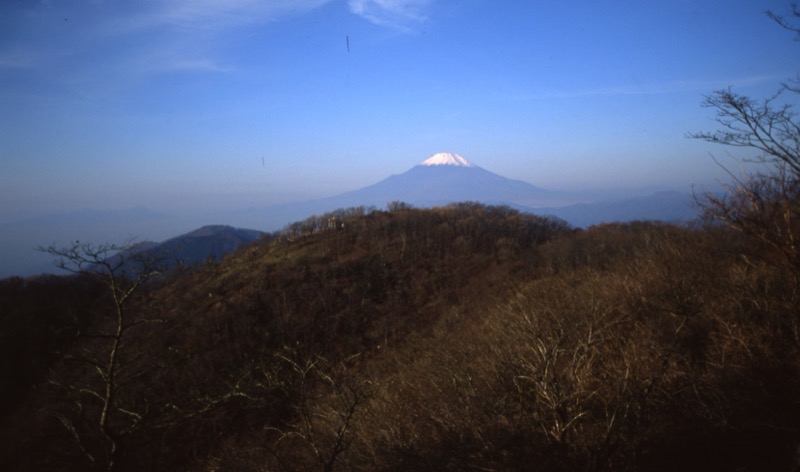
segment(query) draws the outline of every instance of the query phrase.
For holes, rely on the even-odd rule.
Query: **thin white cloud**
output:
[[[377,25],[403,30],[411,29],[411,26],[426,21],[427,17],[425,13],[433,0],[348,0],[348,5],[351,12]]]
[[[276,20],[286,16],[305,13],[332,1],[333,0],[156,0],[149,3],[149,8],[131,16],[119,18],[109,25],[114,31],[123,33],[158,27],[203,30],[221,30],[233,28],[248,24]]]
[[[149,30],[162,34],[158,47],[162,54],[154,52],[149,56],[156,60],[145,69],[157,71],[231,72],[233,68],[221,65],[214,57],[218,36],[239,28],[277,20],[290,16],[306,13],[334,0],[153,0],[137,14],[125,17],[120,16],[106,25],[106,33],[111,35],[128,34],[148,34]]]
[[[768,82],[780,82],[786,76],[768,75],[758,75],[760,76],[741,77],[728,80],[723,79],[703,81],[680,80],[676,81],[612,87],[558,91],[525,93],[507,91],[500,94],[506,98],[517,101],[526,101],[611,96],[657,95],[674,93],[695,92],[709,92],[713,90],[730,87],[744,87],[756,85]]]
[[[179,58],[165,65],[165,70],[192,72],[190,71],[203,72],[230,72],[231,69],[223,66],[213,60],[208,58],[198,59],[193,59]]]
[[[54,89],[67,90],[75,96],[87,98],[116,95],[119,91],[147,81],[150,77],[165,74],[216,74],[237,72],[242,66],[227,54],[230,43],[241,38],[239,31],[286,18],[305,14],[335,0],[138,0],[134,2],[118,2],[73,0],[44,2],[21,6],[12,12],[17,21],[15,28],[0,44],[0,71],[15,71],[37,80],[52,83]],[[14,76],[8,76],[15,86],[24,83]]]
[[[0,69],[26,69],[34,67],[42,61],[41,54],[33,51],[18,48],[16,49],[9,49],[4,51],[0,51]]]
[[[215,58],[222,35],[238,28],[255,25],[309,12],[335,0],[144,0],[137,2],[120,4],[116,3],[95,2],[78,10],[73,2],[39,4],[17,14],[23,22],[13,43],[0,48],[0,70],[49,68],[58,62],[61,68],[67,58],[89,54],[95,50],[100,50],[117,41],[124,44],[116,60],[93,64],[92,68],[115,65],[122,67],[126,64],[139,70],[152,72],[169,70],[219,72],[231,71],[230,67],[221,66]],[[79,60],[66,65],[69,71],[77,71],[82,67]],[[141,57],[163,59],[162,63],[143,64]],[[136,46],[130,46],[130,38],[142,37]]]

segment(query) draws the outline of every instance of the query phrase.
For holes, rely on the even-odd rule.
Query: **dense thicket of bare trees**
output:
[[[21,346],[34,335],[21,329],[25,315],[45,329],[62,307],[86,312],[67,329],[61,324],[49,336],[58,351],[37,359],[36,375],[11,389],[28,395],[0,419],[0,458],[14,470],[331,470],[528,470],[533,463],[542,470],[791,470],[800,437],[800,413],[795,394],[800,388],[800,295],[787,267],[765,256],[773,250],[716,224],[692,229],[657,223],[611,224],[576,232],[557,220],[522,214],[508,208],[467,203],[426,210],[398,205],[394,211],[341,211],[334,216],[344,224],[286,238],[275,237],[244,248],[217,264],[194,268],[152,284],[120,276],[112,282],[95,247],[62,249],[66,255],[90,254],[89,274],[49,281],[12,279],[0,282],[0,305]],[[92,297],[89,304],[43,302],[43,286],[62,294],[70,283]],[[112,290],[124,304],[120,325]]]

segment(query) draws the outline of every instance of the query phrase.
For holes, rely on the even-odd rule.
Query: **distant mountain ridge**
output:
[[[147,239],[160,240],[183,232],[187,229],[201,225],[203,222],[187,225],[181,224],[175,216],[156,210],[141,206],[116,209],[105,209],[85,208],[64,212],[29,217],[0,223],[0,277],[19,275],[27,276],[36,274],[58,272],[51,256],[35,249],[52,245],[66,246],[77,240],[99,242],[121,242],[137,236]]]
[[[234,251],[240,247],[258,240],[266,234],[261,231],[237,228],[225,225],[207,225],[188,233],[171,238],[161,243],[157,243],[146,241],[137,244],[126,253],[115,258],[123,257],[127,259],[124,270],[135,272],[141,269],[137,261],[147,259],[155,260],[157,267],[169,270],[180,266],[185,267],[197,265],[207,261],[219,262],[223,256]]]
[[[372,185],[330,197],[309,201],[285,204],[259,209],[254,209],[242,214],[250,227],[257,221],[265,221],[274,230],[289,222],[299,220],[308,216],[338,209],[359,206],[375,206],[382,209],[391,201],[399,201],[419,207],[429,207],[464,201],[468,201],[524,207],[555,205],[562,201],[562,193],[544,189],[523,181],[510,179],[488,171],[472,163],[458,154],[441,152],[432,156],[400,174],[390,176]]]
[[[530,210],[535,213],[545,214],[558,217],[577,227],[587,227],[606,222],[625,222],[637,220],[656,220],[675,223],[687,222],[699,218],[700,210],[695,204],[693,196],[689,194],[673,191],[661,191],[650,195],[607,201],[587,203],[581,203],[560,207],[538,208]]]
[[[674,221],[685,221],[697,217],[698,211],[693,207],[691,194],[675,192],[659,192],[627,198],[593,200],[581,195],[546,189],[530,183],[501,176],[478,166],[456,153],[439,152],[402,173],[390,176],[374,184],[327,198],[273,206],[240,213],[247,226],[267,225],[269,230],[278,229],[290,222],[297,221],[314,214],[319,214],[342,208],[365,206],[385,207],[389,202],[400,201],[418,207],[431,207],[466,201],[471,201],[494,205],[505,205],[525,212],[557,216],[578,227],[586,227],[603,222],[639,219]]]
[[[211,258],[218,262],[224,255],[234,251],[241,246],[260,239],[265,233],[257,230],[237,228],[225,225],[208,225],[190,232],[170,239],[159,244],[151,250],[181,261],[186,265],[191,265],[202,262]]]

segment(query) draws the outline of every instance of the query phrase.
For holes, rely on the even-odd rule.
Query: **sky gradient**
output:
[[[0,218],[0,222],[81,208],[109,209],[142,206],[168,211],[222,210],[327,196],[359,188],[404,171],[437,152],[456,152],[489,171],[552,189],[635,187],[688,189],[723,176],[708,153],[725,156],[726,150],[685,138],[687,132],[714,129],[713,111],[700,107],[704,95],[725,86],[751,96],[765,96],[797,72],[800,44],[765,16],[766,9],[784,13],[789,4],[782,1],[657,1],[319,0],[236,0],[48,1],[8,0],[0,6]]]

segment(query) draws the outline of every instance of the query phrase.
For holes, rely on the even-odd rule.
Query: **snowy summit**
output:
[[[452,153],[437,153],[419,164],[422,166],[431,166],[448,165],[453,166],[474,167],[474,165],[458,154]]]

